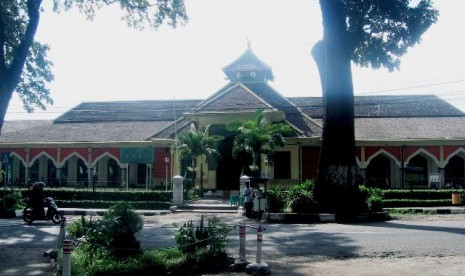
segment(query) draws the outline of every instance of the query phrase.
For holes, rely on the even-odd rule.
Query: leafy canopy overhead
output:
[[[0,129],[1,131],[9,102],[15,91],[21,100],[26,111],[33,112],[36,107],[46,110],[46,104],[53,104],[47,84],[54,80],[52,72],[53,64],[47,59],[48,45],[35,41],[35,36],[40,20],[40,15],[45,11],[42,6],[43,0],[0,0]],[[156,29],[163,24],[175,27],[188,21],[184,5],[184,0],[52,0],[54,12],[61,12],[76,8],[89,19],[93,19],[99,9],[112,5],[119,5],[122,12],[122,18],[131,27],[142,29],[147,26]]]
[[[417,6],[410,6],[411,0],[397,0],[393,1],[379,0],[349,0],[342,1],[346,15],[346,30],[348,34],[349,44],[351,52],[351,59],[355,64],[376,69],[383,67],[391,71],[395,69],[399,69],[400,61],[400,57],[406,53],[409,47],[421,42],[421,36],[432,24],[436,22],[439,12],[433,8],[430,0],[424,0],[419,2]]]
[[[103,0],[99,1],[93,0],[54,0],[54,10],[58,12],[64,10],[68,10],[76,6],[82,13],[86,15],[88,19],[93,19],[99,9],[112,4],[118,4],[123,13],[122,18],[129,26],[141,29],[145,28],[146,25],[156,29],[165,23],[174,28],[179,24],[184,24],[188,19],[185,11],[184,0]]]

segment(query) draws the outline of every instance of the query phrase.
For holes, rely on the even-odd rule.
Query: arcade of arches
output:
[[[170,162],[174,157],[167,147],[161,150],[157,150],[153,162],[144,164],[132,163],[122,163],[114,151],[101,151],[95,159],[85,158],[79,152],[61,149],[61,152],[71,152],[61,161],[50,154],[51,150],[28,150],[37,154],[28,162],[18,154],[18,149],[10,150],[10,159],[8,168],[3,164],[4,171],[8,169],[8,182],[20,186],[29,184],[34,181],[43,181],[52,186],[64,185],[69,186],[96,187],[153,187],[157,185],[164,186],[164,182],[171,179],[174,162]],[[381,188],[395,188],[460,187],[465,185],[465,150],[460,146],[417,147],[368,147],[357,147],[358,172],[366,185]],[[269,178],[272,183],[281,183],[301,181],[316,176],[316,172],[318,156],[318,146],[287,145],[276,153],[277,161],[262,165],[262,176]],[[221,158],[213,164],[208,164],[204,179],[204,188],[215,190],[236,190],[238,178],[243,172],[243,165],[237,160],[230,157],[231,153],[232,137],[227,137],[220,146]],[[165,163],[166,157],[170,160],[169,164]]]
[[[18,153],[25,150],[12,149],[8,151],[9,157],[9,162],[7,167],[2,161],[2,168],[7,174],[8,183],[18,186],[27,186],[36,181],[42,181],[51,186],[101,187],[152,187],[156,185],[164,186],[163,182],[170,179],[172,169],[170,163],[166,163],[165,158],[169,159],[170,153],[168,147],[161,150],[157,150],[153,161],[149,163],[122,163],[120,159],[115,156],[115,150],[102,152],[98,157],[92,160],[90,156],[87,161],[82,155],[72,149],[61,149],[61,152],[72,152],[60,162],[57,156],[53,157],[47,152],[54,152],[54,150],[37,150],[38,153],[28,162],[24,161],[28,158],[21,157]],[[34,152],[29,147],[28,152]]]

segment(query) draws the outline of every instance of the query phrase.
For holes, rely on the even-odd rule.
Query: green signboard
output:
[[[142,164],[150,164],[154,162],[154,148],[121,148],[120,151],[120,162],[124,164],[135,164],[133,163]]]

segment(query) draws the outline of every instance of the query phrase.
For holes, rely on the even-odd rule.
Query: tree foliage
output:
[[[45,110],[47,104],[53,104],[48,85],[53,79],[52,69],[53,65],[47,58],[49,46],[34,40],[40,19],[40,15],[45,11],[42,5],[43,0],[0,0],[0,132],[1,130],[9,103],[14,91],[18,94],[26,111],[32,112],[37,108]],[[61,12],[76,8],[89,19],[93,19],[98,10],[110,5],[119,5],[123,14],[122,19],[126,21],[129,26],[140,29],[149,26],[155,29],[165,23],[170,26],[175,27],[186,22],[187,18],[183,0],[104,0],[100,1],[90,0],[53,0],[53,11]]]
[[[240,123],[229,124],[228,129],[232,130],[237,133],[234,139],[232,153],[234,158],[236,158],[241,154],[246,154],[252,162],[251,171],[259,171],[261,162],[261,155],[263,154],[271,160],[274,148],[278,146],[281,147],[285,146],[284,140],[284,136],[291,134],[292,130],[289,125],[282,123],[271,123],[266,120],[264,111],[262,109],[256,113],[254,119]]]
[[[203,167],[204,163],[212,159],[214,160],[220,156],[218,149],[219,144],[223,137],[218,135],[209,135],[208,130],[209,126],[203,129],[198,131],[193,125],[190,131],[179,136],[178,139],[175,150],[177,150],[179,154],[179,159],[187,159],[191,160],[191,170],[194,170],[196,163],[197,158],[200,157],[200,189],[202,194],[203,184]],[[195,179],[193,179],[193,183],[195,183]],[[205,155],[205,161],[203,158]]]

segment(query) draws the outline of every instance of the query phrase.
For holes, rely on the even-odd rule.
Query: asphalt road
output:
[[[263,243],[262,260],[269,264],[273,275],[446,275],[462,275],[465,270],[465,215],[448,215],[444,216],[430,216],[426,219],[396,220],[385,222],[358,224],[264,224],[265,229]],[[42,256],[43,250],[56,246],[59,228],[50,222],[38,222],[30,226],[25,225],[19,220],[2,220],[0,222],[0,275],[51,275],[52,271],[47,259]],[[197,221],[201,214],[183,213],[180,214],[146,217],[144,228],[138,235],[143,248],[150,249],[175,246],[174,235],[178,227],[189,220]],[[247,232],[247,260],[251,262],[255,261],[256,247],[256,231],[250,228]],[[234,257],[238,257],[238,229],[231,228],[228,252]],[[228,214],[209,214],[219,216],[222,220],[232,226],[240,222],[256,225],[255,221],[247,220],[243,221],[240,216]],[[225,273],[225,275],[240,275],[241,273]]]

